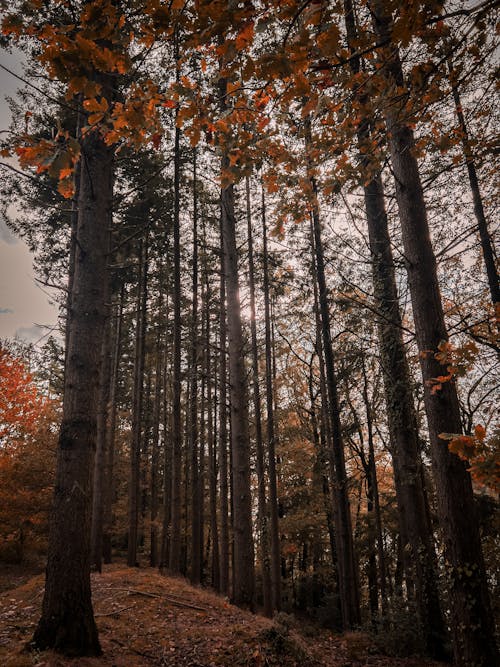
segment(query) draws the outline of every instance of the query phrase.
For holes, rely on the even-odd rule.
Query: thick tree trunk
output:
[[[107,147],[98,132],[88,132],[82,142],[83,167],[81,173],[75,266],[68,330],[67,362],[62,420],[59,437],[55,489],[50,526],[46,582],[41,615],[32,642],[33,646],[41,650],[50,648],[69,656],[99,655],[101,651],[91,603],[90,572],[90,535],[92,478],[96,440],[100,359],[106,316],[107,273],[106,269],[108,234],[112,200],[112,149]]]
[[[265,616],[272,616],[273,609],[269,555],[269,533],[267,520],[266,487],[264,455],[259,377],[258,350],[256,320],[255,293],[255,274],[250,192],[250,179],[246,177],[246,208],[247,220],[250,305],[251,342],[252,356],[252,379],[255,431],[256,469],[258,485],[258,516],[260,547],[260,554],[262,577],[263,606]]]
[[[281,611],[281,566],[278,509],[275,428],[274,416],[273,369],[273,360],[271,342],[270,288],[267,242],[266,211],[264,190],[262,186],[262,212],[263,258],[263,281],[265,328],[266,376],[266,402],[269,492],[270,537],[271,547],[271,568],[272,602],[273,610]]]
[[[414,155],[414,137],[411,128],[405,123],[404,110],[395,103],[386,106],[385,112],[402,234],[424,389],[424,400],[429,430],[433,469],[437,493],[439,522],[444,539],[449,581],[449,597],[454,655],[457,665],[492,665],[498,663],[498,654],[496,646],[479,529],[470,476],[463,461],[449,451],[446,441],[439,437],[441,433],[461,433],[460,413],[456,387],[453,381],[442,384],[441,390],[433,392],[431,388],[432,379],[443,374],[443,367],[435,356],[441,343],[448,339],[437,275],[436,261],[432,247],[426,209],[417,161]],[[384,60],[384,71],[390,88],[396,85],[404,88],[403,72],[397,51],[385,49],[380,53]],[[391,21],[380,0],[370,2],[376,35],[383,41],[391,38]]]
[[[407,539],[412,553],[407,556],[405,569],[409,580],[414,580],[411,570],[415,569],[419,618],[427,652],[438,659],[446,656],[446,632],[439,602],[436,561],[431,527],[427,520],[428,509],[421,471],[422,465],[419,448],[417,422],[414,406],[410,374],[402,332],[402,320],[396,283],[395,270],[385,208],[383,184],[380,173],[376,173],[364,186],[364,193],[372,266],[372,276],[375,299],[379,316],[377,320],[378,335],[390,437],[400,524],[405,553]],[[346,24],[349,44],[355,41],[357,32],[351,0],[344,0]],[[358,132],[358,145],[361,150],[370,138],[369,120],[364,118]],[[361,69],[360,58],[354,58],[351,62],[351,68],[356,75]],[[363,168],[370,167],[367,156],[362,163]]]

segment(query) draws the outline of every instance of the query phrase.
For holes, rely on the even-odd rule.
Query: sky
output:
[[[0,219],[0,339],[17,337],[29,342],[42,344],[57,321],[57,307],[51,304],[47,289],[36,282],[32,264],[33,259],[25,243],[13,236]],[[0,68],[0,131],[4,131],[9,127],[10,115],[6,97],[11,96],[23,84],[10,74]],[[21,59],[19,53],[10,53],[0,47],[0,63],[22,76]]]

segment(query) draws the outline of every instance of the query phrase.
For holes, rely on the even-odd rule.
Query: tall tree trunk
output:
[[[449,451],[446,441],[440,438],[441,433],[461,433],[460,413],[456,387],[453,381],[444,383],[440,391],[432,392],[431,387],[432,379],[443,374],[443,367],[435,356],[441,343],[448,340],[437,274],[436,261],[432,246],[425,202],[417,162],[414,156],[414,136],[404,117],[404,110],[394,103],[385,108],[389,147],[394,175],[415,327],[424,387],[424,400],[429,430],[434,477],[436,485],[440,526],[444,537],[448,575],[450,580],[449,597],[454,655],[457,665],[492,665],[498,663],[498,654],[496,646],[477,516],[470,477],[465,463]],[[384,59],[384,74],[390,89],[396,86],[404,89],[405,83],[398,52],[392,47],[379,52]],[[371,0],[370,5],[376,36],[383,41],[391,39],[392,21],[380,0]]]
[[[156,347],[155,372],[155,382],[152,423],[151,466],[151,482],[150,486],[151,498],[150,517],[151,521],[150,534],[150,567],[156,567],[158,563],[158,525],[157,527],[159,504],[159,456],[160,452],[159,441],[160,419],[162,392],[162,353],[161,330],[159,320],[157,324]],[[160,269],[160,278],[157,317],[160,319],[162,314],[162,294],[161,268]]]
[[[68,341],[63,410],[58,447],[55,488],[50,525],[46,582],[41,615],[31,643],[40,650],[52,648],[69,656],[99,655],[101,651],[91,603],[90,572],[90,535],[92,478],[96,440],[100,358],[106,318],[108,228],[111,214],[113,178],[112,151],[97,132],[87,132],[82,141],[82,160],[76,241],[77,247],[70,313],[68,320]]]
[[[223,250],[221,256],[220,290],[219,337],[219,439],[218,443],[219,457],[220,487],[220,514],[221,530],[220,553],[220,590],[224,595],[229,595],[229,500],[228,477],[228,458],[227,443],[228,439],[227,426],[227,360],[226,356],[227,348],[226,299],[225,279],[223,266],[224,262]],[[221,219],[221,249],[223,246],[223,232]]]
[[[189,448],[191,455],[191,529],[192,545],[190,579],[193,584],[199,584],[201,580],[202,560],[202,546],[200,542],[201,513],[200,502],[200,487],[198,449],[199,445],[198,422],[198,208],[196,162],[196,151],[193,160],[193,242],[192,265],[192,298],[190,375],[191,373]]]
[[[368,464],[369,486],[371,492],[373,507],[374,526],[376,537],[378,564],[378,572],[380,588],[380,597],[382,614],[387,613],[386,569],[381,514],[374,444],[374,440],[372,410],[370,403],[368,392],[368,380],[367,376],[364,355],[362,361],[363,383],[363,399],[365,404],[368,444]]]
[[[130,462],[129,493],[129,514],[127,564],[130,568],[137,566],[137,553],[140,506],[141,495],[140,491],[141,465],[141,446],[142,430],[145,348],[146,312],[147,290],[148,254],[148,242],[147,237],[143,242],[141,238],[139,249],[139,276],[137,297],[135,351],[133,407],[132,412],[132,428]]]
[[[335,583],[338,594],[336,598],[336,624],[340,629],[342,625],[342,604],[340,592],[340,574],[338,562],[338,543],[339,509],[335,492],[335,469],[332,454],[333,449],[332,430],[329,402],[326,379],[325,362],[323,351],[321,317],[320,310],[318,284],[316,268],[314,234],[314,223],[311,215],[311,237],[310,246],[312,255],[311,260],[311,271],[313,284],[315,328],[315,348],[318,358],[321,403],[320,408],[320,451],[324,468],[323,483],[323,498],[327,520],[331,557]]]
[[[247,223],[250,302],[251,345],[252,353],[252,379],[255,431],[256,467],[258,486],[258,515],[260,546],[260,553],[262,573],[262,584],[264,612],[266,616],[272,616],[273,609],[269,554],[269,534],[267,520],[266,487],[263,440],[259,375],[255,296],[255,275],[250,190],[250,178],[246,177],[246,205]]]
[[[281,587],[280,542],[278,512],[278,504],[275,429],[274,413],[273,372],[273,361],[271,341],[270,288],[266,217],[265,194],[262,186],[262,224],[263,246],[263,281],[265,328],[266,376],[267,443],[268,451],[269,497],[271,560],[272,605],[274,610],[281,611]]]
[[[403,553],[407,554],[406,543],[408,539],[411,552],[406,560],[406,572],[408,580],[415,580],[417,587],[417,602],[421,626],[427,652],[438,659],[446,656],[446,631],[440,605],[437,581],[437,568],[431,527],[427,521],[428,507],[421,472],[422,466],[418,437],[417,421],[414,406],[410,374],[402,331],[402,324],[392,251],[388,227],[381,173],[375,170],[375,174],[363,187],[371,256],[373,289],[379,315],[377,319],[378,337],[382,368],[397,499],[401,532],[404,536]],[[344,0],[346,28],[351,51],[355,51],[354,43],[357,35],[352,0]],[[363,118],[357,136],[360,150],[370,139],[370,122],[368,118]],[[361,60],[354,57],[351,61],[352,71],[356,74],[361,71]],[[370,167],[369,158],[365,157],[362,164],[364,168]],[[415,570],[415,577],[411,574],[410,568]]]
[[[343,627],[347,629],[359,625],[360,621],[359,592],[353,538],[345,459],[336,377],[330,327],[328,296],[326,284],[324,259],[316,184],[315,179],[311,175],[310,179],[313,193],[312,213],[319,305],[328,400],[332,432],[332,447],[331,456],[333,463],[333,472],[335,476],[333,480],[335,497],[337,502],[337,521],[336,530],[339,580]]]
[[[103,521],[102,554],[105,565],[111,563],[111,531],[113,519],[114,485],[114,467],[117,412],[117,394],[119,370],[121,351],[121,342],[125,288],[122,282],[120,293],[120,300],[116,317],[113,357],[113,361],[109,403],[109,421],[106,435],[108,442],[106,449],[107,453],[105,481]]]
[[[247,386],[239,288],[238,261],[236,239],[236,221],[234,209],[234,186],[230,184],[222,188],[220,200],[221,206],[221,223],[223,240],[224,268],[227,297],[227,323],[229,366],[229,387],[231,410],[231,448],[234,554],[233,587],[232,597],[235,604],[253,609],[254,603],[254,553],[251,508],[250,469],[250,447],[248,425]],[[224,108],[228,82],[223,78],[219,79],[220,106]],[[225,173],[229,166],[229,158],[224,154],[221,161],[221,174]]]
[[[236,244],[236,221],[234,213],[234,187],[230,185],[221,190],[221,210],[224,248],[224,266],[227,296],[227,327],[228,339],[231,418],[231,449],[233,497],[234,567],[233,575],[234,587],[232,598],[237,605],[253,608],[254,602],[254,560],[251,509],[250,480],[250,452],[248,428],[247,393],[239,293],[238,262]],[[224,157],[222,168],[226,169],[230,161]]]
[[[102,557],[104,504],[106,477],[106,461],[109,455],[107,449],[108,443],[107,432],[108,405],[110,390],[111,360],[110,350],[111,338],[109,311],[109,305],[107,311],[108,319],[106,323],[102,351],[98,414],[97,423],[97,436],[94,472],[92,517],[91,528],[91,565],[98,572],[102,572]]]
[[[165,274],[164,278],[165,292],[165,313],[163,326],[166,330],[164,350],[162,362],[163,386],[162,416],[163,430],[163,455],[162,459],[163,477],[162,502],[162,525],[160,545],[159,566],[160,572],[164,572],[168,567],[170,551],[170,530],[172,480],[171,476],[172,466],[171,414],[168,406],[172,404],[172,395],[170,377],[168,370],[168,361],[171,355],[172,347],[168,333],[170,300],[169,302],[170,288],[169,290],[171,272],[170,249],[170,230],[166,228],[165,241]]]
[[[172,411],[172,473],[170,543],[169,568],[173,573],[179,573],[181,568],[181,525],[182,443],[181,397],[181,287],[180,254],[180,129],[176,126],[174,141],[174,199],[173,222],[173,255],[174,259],[173,282],[173,384]],[[178,38],[176,36],[176,52],[178,57]]]
[[[450,80],[455,107],[460,129],[464,155],[473,201],[483,255],[491,298],[493,305],[500,303],[500,286],[494,249],[489,231],[484,209],[473,153],[471,148],[468,130],[461,102],[459,90],[453,78],[453,65],[450,55],[448,61]]]
[[[209,271],[206,260],[207,239],[205,222],[203,222],[203,243],[205,260],[203,266],[206,299],[205,312],[206,375],[207,381],[207,441],[209,492],[209,504],[211,547],[211,584],[216,591],[220,591],[220,564],[219,531],[217,519],[217,456],[215,444],[216,440],[216,431],[215,424],[217,400],[213,393],[212,364],[211,325],[211,291]]]

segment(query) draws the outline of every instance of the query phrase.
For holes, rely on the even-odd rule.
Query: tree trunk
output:
[[[431,526],[427,523],[428,508],[421,473],[422,465],[419,448],[417,424],[412,392],[411,379],[402,332],[402,320],[396,283],[394,263],[385,208],[383,184],[380,173],[376,171],[375,175],[363,186],[371,256],[373,288],[378,312],[377,325],[386,404],[400,525],[403,542],[403,553],[407,554],[406,545],[407,539],[412,553],[407,556],[405,569],[409,580],[414,578],[410,568],[415,570],[417,590],[417,602],[422,630],[427,652],[438,659],[446,656],[446,632],[439,602],[436,561]],[[351,0],[344,0],[347,33],[350,45],[355,41],[357,32]],[[370,120],[364,117],[358,132],[358,145],[360,149],[370,140]],[[351,62],[351,68],[356,75],[361,69],[361,60],[355,57]],[[365,157],[362,164],[363,168],[370,167],[369,158]]]
[[[226,357],[227,339],[225,278],[223,265],[224,261],[223,254],[221,255],[219,333],[220,346],[219,359],[219,439],[218,443],[219,457],[220,487],[220,514],[221,530],[220,553],[220,591],[225,595],[229,595],[229,501],[228,478],[228,459],[227,442],[228,438],[227,427],[227,361]],[[221,220],[221,248],[223,245],[222,224]]]
[[[432,379],[443,374],[443,367],[435,356],[441,343],[448,340],[437,275],[436,261],[432,246],[424,197],[417,162],[414,156],[414,138],[412,130],[405,122],[404,112],[396,103],[385,107],[389,146],[394,175],[415,327],[424,387],[424,400],[430,436],[432,462],[437,494],[439,520],[444,539],[448,574],[450,580],[449,597],[454,655],[457,665],[492,665],[498,662],[480,535],[470,476],[465,463],[449,451],[446,441],[439,437],[441,433],[461,433],[461,421],[456,387],[453,381],[444,383],[439,391],[431,391]],[[398,52],[392,49],[381,50],[388,85],[404,88],[404,78]],[[375,32],[382,41],[391,39],[391,21],[380,0],[373,0],[370,4]]]
[[[68,319],[68,347],[62,422],[59,437],[55,488],[50,526],[46,582],[41,616],[33,637],[33,646],[41,650],[50,648],[69,656],[93,656],[101,653],[91,602],[90,573],[90,536],[92,477],[96,440],[100,358],[106,318],[108,228],[111,214],[113,178],[112,152],[97,132],[88,132],[82,141],[82,157],[77,234],[77,246],[70,315]]]
[[[202,547],[200,540],[201,519],[199,465],[198,452],[199,443],[198,426],[198,218],[198,210],[196,174],[196,152],[193,161],[193,243],[192,266],[192,305],[191,328],[191,350],[190,371],[191,377],[190,400],[190,413],[189,448],[191,455],[191,529],[192,545],[190,579],[193,584],[199,584],[201,580],[202,560]]]
[[[158,529],[157,525],[159,504],[159,486],[158,482],[159,458],[159,429],[160,423],[162,376],[161,370],[162,366],[162,351],[160,329],[158,324],[158,330],[156,340],[155,384],[153,407],[152,442],[151,449],[151,481],[150,486],[151,498],[150,517],[151,521],[150,534],[150,567],[156,567],[158,563]],[[158,316],[161,314],[161,298],[159,303]]]
[[[147,284],[148,260],[148,242],[147,237],[145,241],[141,240],[139,248],[139,274],[136,315],[135,360],[134,367],[134,385],[132,419],[132,428],[130,462],[129,493],[129,514],[127,564],[130,568],[138,565],[137,556],[139,521],[141,495],[140,491],[141,465],[141,444],[142,430],[145,347]]]
[[[181,568],[181,517],[182,451],[181,388],[181,286],[180,257],[180,130],[176,126],[174,142],[174,200],[173,223],[173,253],[174,259],[173,284],[173,386],[172,409],[172,473],[170,542],[169,569],[174,573],[179,573]]]
[[[270,293],[267,241],[266,214],[264,190],[262,186],[262,223],[263,245],[263,282],[265,325],[266,380],[267,441],[268,453],[269,499],[271,559],[272,606],[275,611],[281,611],[281,578],[280,555],[280,544],[278,510],[275,429],[274,414],[273,372],[271,338]]]
[[[97,423],[97,437],[94,473],[92,518],[91,527],[91,565],[96,571],[102,572],[103,521],[104,513],[105,486],[107,482],[106,475],[106,464],[109,454],[107,450],[108,445],[107,432],[108,405],[110,390],[111,358],[110,351],[110,339],[111,333],[110,329],[109,306],[108,307],[102,351],[98,414]]]
[[[102,550],[103,560],[105,564],[111,563],[111,530],[113,518],[114,486],[114,461],[116,426],[117,416],[117,393],[119,366],[121,354],[121,338],[125,289],[123,283],[120,292],[120,301],[116,318],[113,358],[112,378],[111,380],[109,404],[109,423],[106,435],[108,442],[107,447],[106,474],[103,521],[103,543]]]
[[[233,592],[232,597],[235,604],[253,609],[254,603],[254,557],[251,510],[250,471],[250,448],[248,428],[247,389],[239,292],[238,261],[236,242],[236,222],[234,210],[234,189],[232,184],[222,188],[221,195],[221,220],[223,237],[224,267],[227,295],[227,327],[228,339],[231,416],[231,442],[234,551]],[[229,159],[224,155],[221,166],[223,172],[229,167]],[[221,99],[225,97],[226,85],[225,80],[221,78]]]
[[[208,460],[210,521],[211,549],[212,558],[211,563],[211,584],[216,591],[220,591],[220,563],[219,532],[217,518],[217,472],[216,433],[215,423],[217,398],[213,395],[212,364],[211,329],[210,309],[211,305],[211,290],[208,267],[205,259],[203,269],[204,273],[206,301],[205,312],[206,375],[207,381],[207,438]],[[203,223],[203,241],[205,258],[207,245],[205,223]]]
[[[251,334],[253,398],[255,429],[256,467],[258,486],[258,516],[262,578],[263,606],[265,615],[271,617],[273,610],[269,556],[269,534],[267,520],[265,468],[262,427],[261,404],[259,380],[258,351],[256,320],[255,293],[255,275],[250,190],[250,179],[246,177],[246,203],[248,242],[249,285],[250,291],[250,316]]]
[[[493,305],[500,303],[500,288],[494,249],[489,232],[486,218],[473,154],[471,148],[467,126],[462,106],[458,87],[453,81],[453,67],[450,55],[448,59],[448,65],[455,108],[461,132],[462,143],[474,207],[474,211],[478,225],[481,245],[488,281],[491,298]]]
[[[330,454],[333,464],[332,468],[334,491],[337,507],[336,543],[343,628],[348,629],[360,624],[359,594],[354,549],[344,450],[341,427],[336,374],[335,370],[330,328],[328,297],[325,274],[325,266],[322,243],[316,183],[311,176],[311,183],[314,197],[312,211],[316,268],[323,349],[325,363],[327,391],[332,433],[332,450]]]

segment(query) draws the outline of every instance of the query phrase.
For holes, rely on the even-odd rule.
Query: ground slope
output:
[[[43,575],[36,576],[22,585],[0,593],[0,666],[5,667],[137,667],[148,666],[189,667],[328,667],[428,667],[438,664],[420,659],[397,659],[373,654],[373,647],[368,636],[358,633],[340,636],[324,631],[304,631],[286,615],[274,621],[238,609],[219,596],[202,589],[191,587],[185,580],[161,576],[155,569],[128,569],[121,565],[106,566],[102,575],[93,574],[93,601],[104,655],[100,658],[65,659],[50,652],[31,654],[22,649],[31,636],[39,615],[43,588]]]

